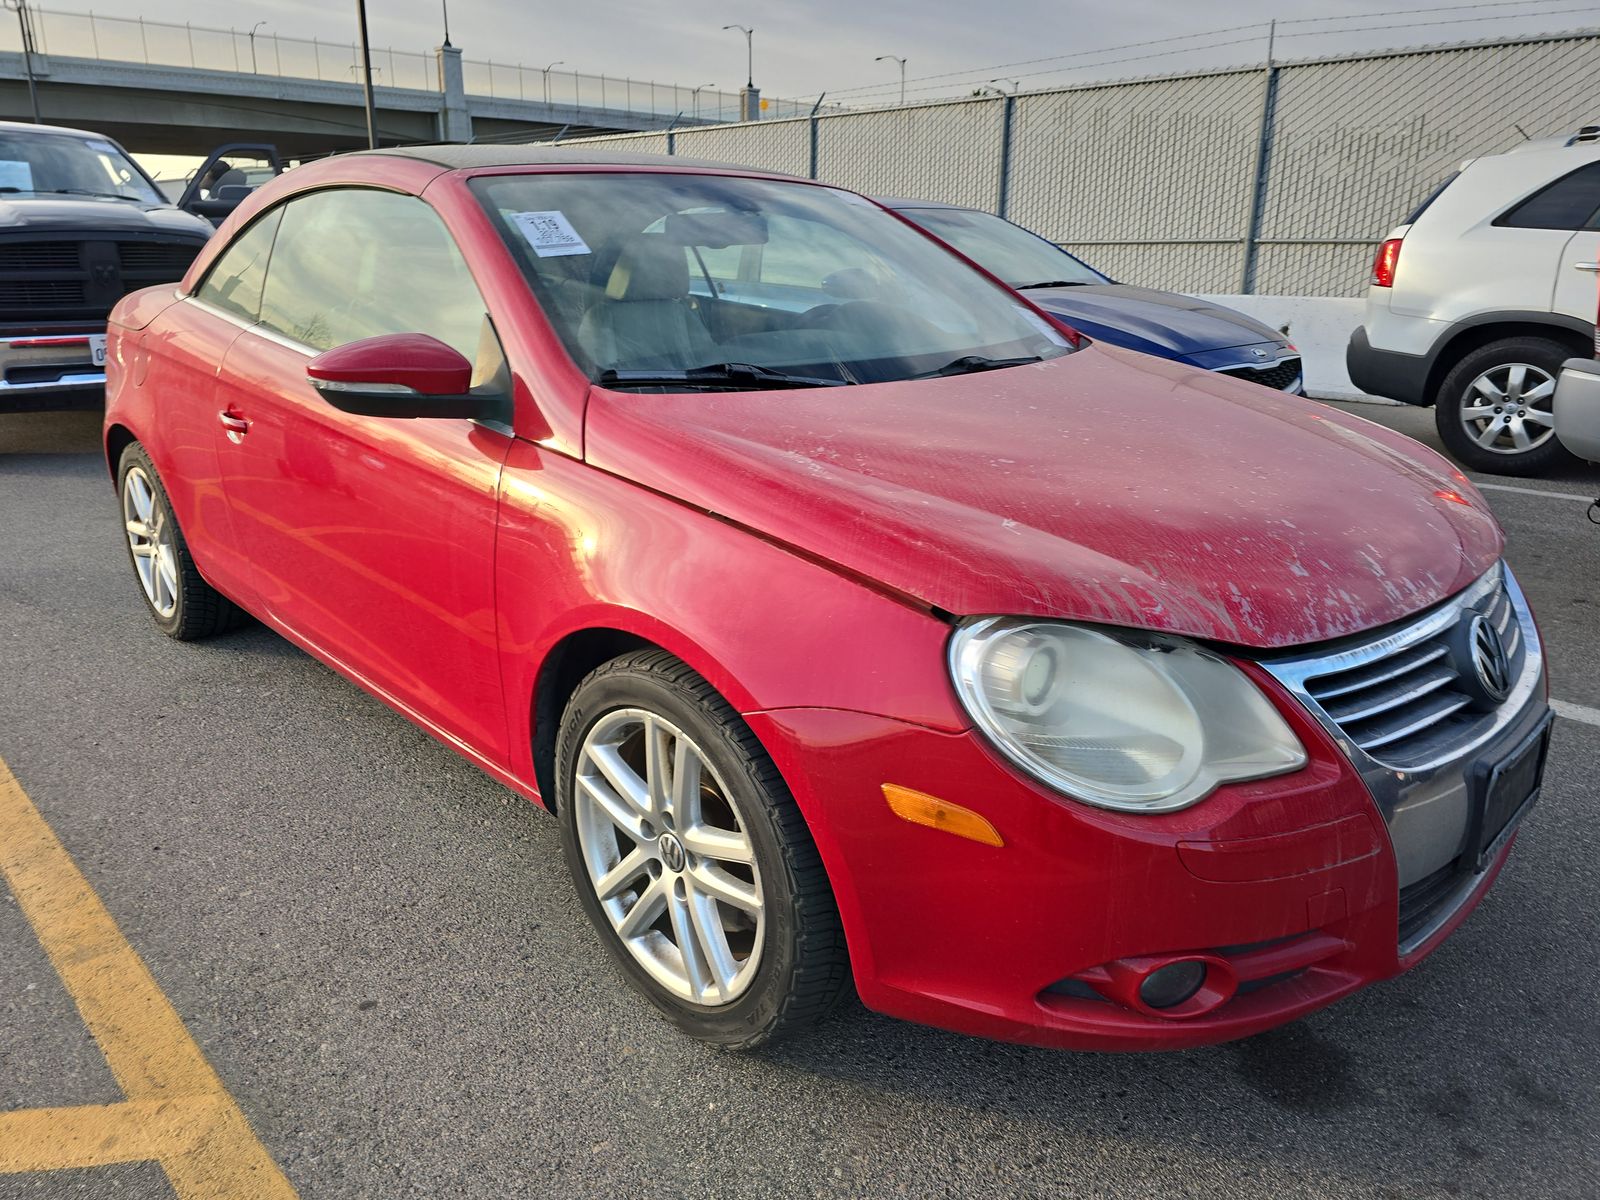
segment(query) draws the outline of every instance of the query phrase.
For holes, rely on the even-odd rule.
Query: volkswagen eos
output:
[[[850,984],[872,1009],[973,1034],[1072,1048],[1157,1049],[1234,1039],[1288,1021],[1414,965],[1461,922],[1498,874],[1540,782],[1549,722],[1540,638],[1482,497],[1433,452],[1363,420],[1219,375],[1090,343],[860,195],[807,180],[678,159],[510,148],[432,147],[343,156],[295,170],[251,195],[177,285],[130,294],[113,314],[105,443],[136,581],[158,628],[179,640],[215,634],[250,613],[559,818],[569,871],[601,941],[639,992],[693,1037],[749,1047],[814,1022]]]

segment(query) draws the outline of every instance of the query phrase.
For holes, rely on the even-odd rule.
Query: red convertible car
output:
[[[253,193],[177,285],[130,294],[112,314],[105,442],[135,575],[158,628],[181,640],[217,633],[250,613],[559,817],[570,873],[601,940],[639,991],[690,1035],[749,1047],[814,1021],[850,984],[872,1009],[975,1034],[1064,1047],[1154,1050],[1237,1038],[1290,1020],[1414,965],[1458,925],[1491,884],[1540,785],[1549,722],[1541,642],[1489,511],[1464,478],[1426,448],[1355,417],[1190,367],[1092,345],[862,196],[810,181],[679,159],[483,147],[433,147],[350,155],[303,167]]]

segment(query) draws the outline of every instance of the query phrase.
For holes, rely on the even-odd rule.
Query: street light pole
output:
[[[710,87],[716,87],[716,83],[704,83],[701,85],[697,86],[692,89],[692,95],[693,115],[695,119],[699,119],[698,93],[705,88]],[[721,115],[720,106],[719,104],[719,120]]]
[[[905,102],[905,90],[906,78],[905,74],[907,58],[889,54],[877,56],[874,62],[893,61],[898,64],[900,76],[900,104],[903,108]]]
[[[18,15],[23,54],[24,65],[28,88],[33,123],[37,124],[41,122],[32,57],[35,52],[30,15],[27,10],[25,0],[5,0],[6,7],[14,9]]]
[[[543,82],[543,92],[544,102],[547,106],[550,102],[549,81],[549,75],[554,66],[559,65],[564,65],[565,60],[555,60],[545,67],[542,72]]]
[[[451,47],[448,22],[448,0],[441,0],[441,4],[443,23],[443,47],[447,48]]]
[[[357,12],[358,18],[365,114],[367,130],[368,147],[375,150],[378,146],[374,101],[372,89],[372,74],[365,0],[357,0]]]
[[[255,23],[251,28],[248,35],[249,39],[252,68],[252,73],[257,75],[258,71],[255,41],[258,28],[270,22],[262,20]]]
[[[747,88],[753,88],[753,28],[747,27],[740,24],[731,24],[722,27],[724,31],[731,30],[739,30],[745,35],[747,42]]]

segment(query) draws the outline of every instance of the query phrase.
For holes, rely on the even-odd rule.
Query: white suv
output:
[[[1513,475],[1539,475],[1566,454],[1553,435],[1552,399],[1562,361],[1591,352],[1595,336],[1595,266],[1600,257],[1600,126],[1588,126],[1574,137],[1531,142],[1505,154],[1469,160],[1386,238],[1375,261],[1363,326],[1354,331],[1347,352],[1349,375],[1366,392],[1421,406],[1435,405],[1438,432],[1460,462],[1476,470]]]

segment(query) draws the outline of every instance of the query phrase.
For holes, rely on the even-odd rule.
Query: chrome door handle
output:
[[[218,414],[219,420],[224,429],[229,440],[237,444],[249,430],[250,424],[248,420],[229,411],[223,411]]]
[[[1600,262],[1580,262],[1571,264],[1573,268],[1578,270],[1590,272],[1600,272]]]

